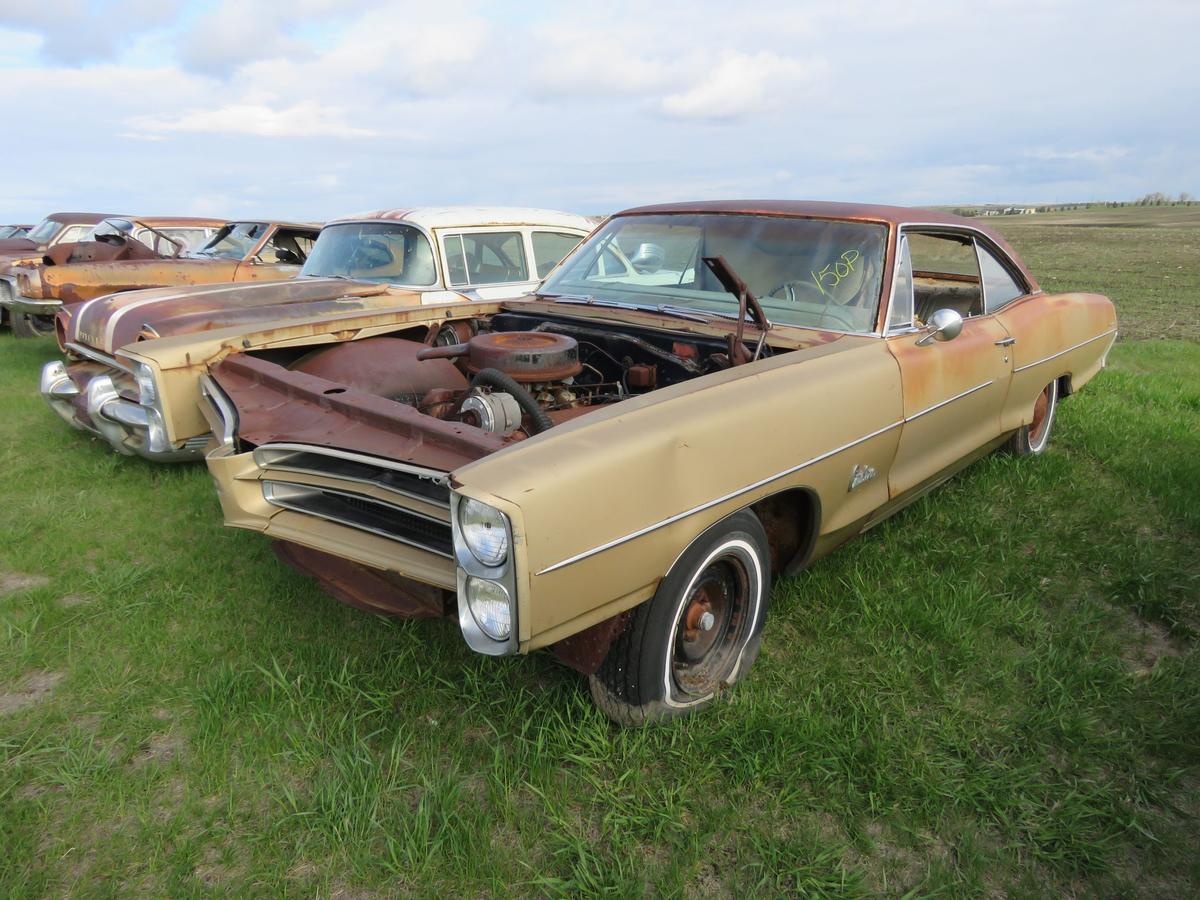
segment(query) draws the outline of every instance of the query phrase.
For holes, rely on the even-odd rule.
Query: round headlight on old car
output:
[[[503,513],[488,505],[473,499],[464,498],[459,507],[459,525],[464,542],[471,553],[479,562],[488,567],[495,567],[504,563],[508,554],[508,533],[506,519]]]
[[[504,586],[497,582],[469,576],[466,580],[465,589],[468,605],[472,615],[481,630],[489,637],[497,641],[506,641],[510,635],[512,622],[511,600],[508,592]]]

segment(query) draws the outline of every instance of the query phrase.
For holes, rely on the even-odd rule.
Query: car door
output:
[[[978,262],[971,236],[948,229],[931,232],[908,231],[901,234],[886,341],[900,368],[904,419],[896,456],[889,474],[889,494],[893,498],[926,484],[1001,434],[1000,414],[1011,382],[1011,336],[995,316],[985,315]],[[947,340],[937,340],[927,322],[938,309],[951,309],[963,316],[961,332]]]
[[[299,273],[303,261],[303,255],[292,238],[292,230],[264,224],[254,236],[260,238],[254,249],[239,263],[236,272],[235,281],[269,280],[274,281],[294,276]],[[282,258],[277,254],[287,254]]]
[[[1011,431],[1032,421],[1036,400],[1047,385],[1059,373],[1052,361],[1078,340],[1078,336],[1072,332],[1066,316],[1058,314],[1064,304],[1056,298],[1033,292],[1018,268],[1000,248],[977,241],[987,311],[1002,323],[1013,339],[1011,350],[1013,369],[1012,383],[1001,417],[1002,431]]]

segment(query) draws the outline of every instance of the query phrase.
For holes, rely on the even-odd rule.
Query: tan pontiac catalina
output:
[[[1047,295],[1000,237],[970,221],[921,210],[834,204],[759,201],[651,206],[617,214],[566,259],[531,299],[412,311],[392,327],[348,314],[336,336],[281,328],[212,367],[205,387],[219,445],[207,457],[228,523],[274,537],[279,554],[346,602],[393,614],[455,616],[470,648],[495,656],[551,647],[562,660],[589,675],[594,699],[618,723],[639,723],[689,712],[744,677],[757,654],[773,576],[795,571],[894,512],[994,447],[1029,456],[1045,449],[1058,400],[1083,386],[1101,368],[1117,332],[1114,307],[1098,294]],[[151,367],[168,366],[189,349],[178,342],[164,356],[130,353]]]
[[[340,220],[323,228],[297,277],[279,282],[140,290],[104,296],[63,309],[58,315],[58,339],[67,361],[50,361],[41,370],[41,392],[49,404],[67,423],[100,436],[119,452],[162,462],[200,460],[209,438],[209,428],[199,409],[199,378],[210,360],[251,347],[309,340],[342,327],[328,324],[350,311],[373,312],[379,325],[394,323],[399,308],[462,302],[471,297],[516,297],[526,292],[594,227],[586,217],[548,210],[501,207],[444,207],[384,210]],[[162,350],[161,363],[153,372],[127,351],[136,346],[140,355]]]

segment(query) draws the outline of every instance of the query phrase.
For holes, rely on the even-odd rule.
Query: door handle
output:
[[[1016,343],[1016,339],[1010,336],[994,342],[995,346],[1006,347],[1010,346]]]

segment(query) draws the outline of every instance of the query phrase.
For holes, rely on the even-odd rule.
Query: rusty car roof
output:
[[[973,221],[947,213],[924,208],[893,206],[877,204],[795,200],[709,200],[659,204],[629,208],[614,215],[628,215],[706,213],[757,214],[836,219],[853,219],[899,225],[908,223],[939,224],[968,227],[991,234],[990,230]]]
[[[181,226],[191,225],[208,226],[222,226],[231,221],[225,218],[207,217],[167,216],[109,216],[104,219],[124,220],[142,224],[153,227],[176,225]]]
[[[108,218],[127,218],[129,217],[110,213],[62,212],[46,214],[45,219],[53,220],[65,225],[80,224],[96,224]]]

